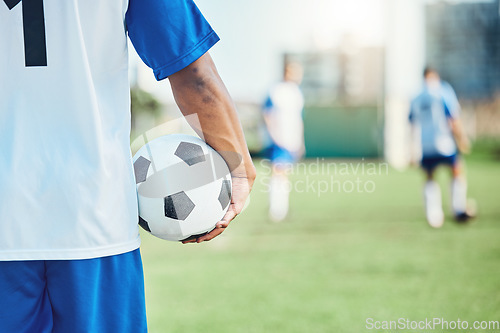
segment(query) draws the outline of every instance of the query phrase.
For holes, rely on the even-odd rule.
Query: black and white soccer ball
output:
[[[139,213],[139,223],[141,227],[155,236],[166,240],[179,241],[207,233],[212,230],[225,214],[230,204],[232,187],[230,171],[224,159],[212,148],[202,140],[193,136],[180,134],[172,134],[157,138],[144,145],[133,157],[135,175],[138,195]]]

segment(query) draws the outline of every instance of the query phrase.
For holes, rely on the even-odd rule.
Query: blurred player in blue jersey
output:
[[[427,178],[424,189],[424,194],[426,217],[430,226],[437,228],[443,226],[444,218],[440,187],[434,179],[435,170],[438,165],[446,165],[451,168],[453,177],[451,188],[452,200],[452,207],[455,219],[460,222],[467,221],[474,216],[467,208],[467,184],[460,153],[469,153],[469,142],[465,134],[459,117],[460,107],[455,92],[447,82],[441,80],[437,71],[428,66],[424,71],[424,86],[421,92],[412,102],[409,117],[413,130],[414,136],[420,136],[422,153],[421,164]]]
[[[130,149],[130,94],[128,78],[127,33],[141,58],[150,67],[158,80],[169,79],[178,105],[184,114],[196,114],[201,128],[195,128],[210,145],[227,156],[227,152],[237,153],[242,159],[228,161],[233,175],[233,198],[227,214],[212,232],[189,242],[204,242],[220,234],[240,211],[251,188],[255,174],[233,103],[207,51],[219,40],[192,0],[2,0],[0,4],[0,306],[0,332],[11,333],[79,332],[120,333],[147,332],[146,324],[143,277],[141,260],[136,189]]]
[[[300,159],[304,152],[303,117],[304,98],[299,86],[302,80],[303,72],[302,67],[297,63],[286,63],[284,71],[284,80],[276,84],[271,88],[263,109],[265,123],[272,143],[267,148],[267,154],[272,164],[272,174],[269,186],[269,199],[270,203],[269,212],[270,219],[276,222],[283,220],[287,216],[289,208],[289,201],[290,185],[288,181],[287,170],[296,162]]]

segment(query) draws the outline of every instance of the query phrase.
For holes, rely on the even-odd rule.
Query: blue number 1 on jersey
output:
[[[43,0],[22,0],[23,29],[24,35],[25,57],[25,63],[26,67],[43,66],[47,66],[46,38],[45,33],[45,24],[43,4]],[[4,1],[10,10],[12,9],[22,1],[20,0],[4,0]]]

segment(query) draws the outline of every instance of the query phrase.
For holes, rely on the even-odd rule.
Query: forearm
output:
[[[453,135],[457,144],[459,151],[463,153],[468,153],[470,150],[470,143],[468,138],[465,132],[461,121],[457,118],[458,119],[450,119],[450,127]]]
[[[198,121],[190,121],[190,124],[198,134],[204,138],[207,143],[222,154],[229,166],[234,177],[245,177],[251,179],[255,178],[255,169],[251,160],[241,126],[237,115],[235,106],[226,88],[217,72],[216,67],[208,53],[189,66],[169,77],[175,99],[181,111],[185,116],[196,115]]]

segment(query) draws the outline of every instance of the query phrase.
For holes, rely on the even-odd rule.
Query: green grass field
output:
[[[292,192],[290,217],[284,223],[274,224],[267,219],[267,195],[265,191],[267,169],[257,160],[259,175],[251,199],[251,204],[220,238],[202,245],[184,245],[162,241],[144,233],[142,250],[146,279],[147,306],[150,332],[212,332],[216,333],[261,332],[383,332],[388,330],[366,329],[366,319],[388,321],[402,318],[417,321],[439,317],[451,322],[456,320],[481,321],[500,320],[500,162],[489,155],[477,153],[466,161],[469,181],[469,196],[476,199],[479,209],[479,219],[470,225],[458,225],[449,218],[442,229],[432,230],[425,222],[422,203],[422,176],[416,168],[402,172],[391,169],[379,175],[304,174],[300,172],[291,176],[295,182],[335,180],[348,187],[359,178],[363,185],[369,183],[370,193],[339,193],[337,183],[330,192],[319,196],[310,189],[305,193]],[[438,173],[444,196],[445,212],[449,212],[449,177],[446,169]],[[439,326],[434,332],[456,332],[461,330],[441,330]],[[476,332],[495,332],[495,330],[480,330]],[[430,332],[416,329],[409,332]],[[346,161],[328,160],[338,164]]]

